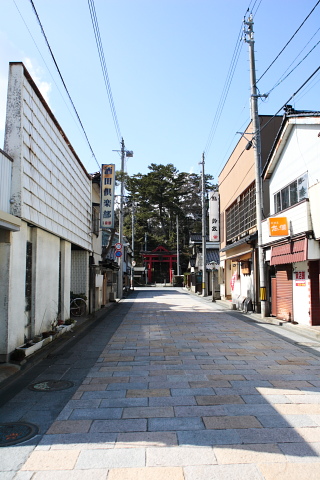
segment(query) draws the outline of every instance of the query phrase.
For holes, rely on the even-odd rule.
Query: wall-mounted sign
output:
[[[288,222],[287,217],[276,217],[274,218],[269,218],[269,235],[272,236],[287,236],[289,235],[288,228]]]
[[[219,242],[220,241],[219,230],[219,196],[218,192],[210,192],[209,209],[209,241],[215,241]]]
[[[299,272],[295,272],[295,285],[298,286],[306,286],[306,278],[305,271],[301,271]]]
[[[114,199],[115,177],[115,164],[103,164],[101,172],[101,197],[100,220],[100,224],[102,229],[110,228],[114,228]]]

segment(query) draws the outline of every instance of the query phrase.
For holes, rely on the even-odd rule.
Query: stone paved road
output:
[[[101,344],[101,327],[88,339],[82,354],[85,362],[87,353],[94,350],[94,341],[100,339],[100,348],[94,361],[63,406],[57,417],[47,422],[45,431],[29,442],[0,449],[0,467],[2,480],[255,480],[320,480],[320,359],[318,351],[298,346],[256,323],[240,320],[215,304],[203,301],[178,289],[140,289],[120,304],[113,315],[120,325],[106,345]],[[39,393],[24,390],[5,407],[18,411],[24,400],[32,403]],[[42,413],[54,403],[54,394],[41,393],[35,411]],[[65,362],[67,355],[59,360],[62,366]],[[70,379],[63,369],[64,377]]]

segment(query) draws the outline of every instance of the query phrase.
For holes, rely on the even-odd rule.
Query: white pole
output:
[[[201,166],[202,164],[202,296],[207,296],[206,270],[206,212],[205,191],[205,171],[204,167],[205,163],[205,157],[203,152]]]
[[[120,203],[119,226],[119,242],[122,246],[122,256],[119,257],[118,285],[118,293],[117,297],[122,300],[123,294],[123,255],[124,251],[123,242],[123,214],[124,192],[124,178],[123,180],[124,167],[125,147],[123,138],[122,137],[121,146],[121,180]]]
[[[250,64],[251,97],[251,115],[253,127],[253,142],[255,154],[255,169],[256,191],[256,214],[258,238],[259,274],[260,288],[261,318],[265,318],[266,314],[266,295],[265,272],[265,267],[262,243],[262,205],[261,164],[261,148],[260,127],[258,111],[258,97],[256,83],[255,61],[254,50],[254,43],[253,20],[252,15],[250,15],[248,21],[244,23],[248,29],[246,32],[247,37],[245,41],[249,44]]]
[[[132,252],[131,273],[131,289],[134,290],[134,231],[135,213],[135,206],[133,202],[132,207],[132,240],[131,244]]]
[[[176,217],[176,222],[177,240],[177,276],[181,275],[180,274],[180,264],[179,247],[179,225],[178,214]]]

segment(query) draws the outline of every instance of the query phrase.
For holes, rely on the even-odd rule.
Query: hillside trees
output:
[[[138,259],[141,250],[152,250],[161,244],[169,250],[176,250],[176,222],[178,217],[180,249],[181,253],[188,245],[190,232],[201,232],[201,175],[191,173],[179,172],[173,164],[159,165],[153,163],[148,167],[149,171],[146,175],[139,173],[133,176],[124,175],[124,180],[127,193],[125,205],[124,228],[124,235],[131,240],[132,232],[131,224],[132,207],[135,212],[134,238],[135,244],[135,258]],[[212,183],[213,177],[206,174],[206,189],[211,191],[214,187]]]

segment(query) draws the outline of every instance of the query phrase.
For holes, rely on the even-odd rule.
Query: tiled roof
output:
[[[202,241],[202,234],[200,233],[191,233],[190,236],[190,242],[197,243],[201,243]],[[209,237],[210,236],[206,235],[206,241],[209,241]]]
[[[210,262],[214,262],[219,265],[220,261],[219,249],[207,249],[206,252],[206,264],[209,264]]]

